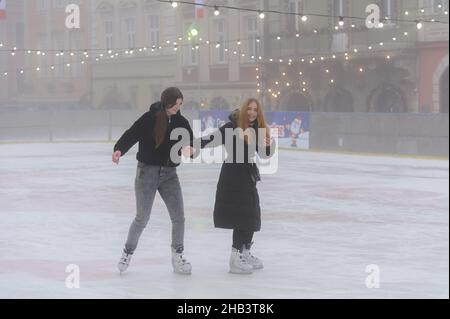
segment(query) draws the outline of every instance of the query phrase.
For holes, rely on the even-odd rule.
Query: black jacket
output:
[[[140,162],[150,165],[173,167],[179,166],[181,155],[181,148],[178,152],[178,157],[175,163],[170,159],[170,151],[174,145],[181,141],[181,137],[176,140],[170,140],[170,133],[177,128],[184,128],[190,133],[190,140],[182,146],[192,145],[193,133],[190,125],[187,119],[182,116],[180,112],[170,118],[168,128],[164,142],[157,149],[154,134],[154,129],[156,121],[156,115],[161,109],[161,103],[157,102],[152,105],[149,111],[140,117],[121,137],[114,146],[114,151],[119,150],[124,155],[139,141],[139,148],[136,158]]]
[[[214,211],[214,226],[220,228],[237,229],[251,231],[259,231],[261,227],[261,215],[259,195],[255,184],[260,180],[257,165],[245,156],[245,163],[236,163],[235,158],[229,163],[225,162],[222,167],[217,187]],[[209,139],[202,140],[202,147],[214,147],[225,143],[225,129],[230,128],[235,129],[238,125],[238,112],[236,111],[230,115],[230,121],[219,129],[222,135],[222,140],[218,139],[216,135],[210,136]],[[274,144],[266,148],[266,156],[269,158],[273,150]],[[236,155],[236,144],[234,141],[233,146],[234,150],[227,149],[228,155],[232,152]],[[245,153],[247,153],[248,146],[245,144]]]

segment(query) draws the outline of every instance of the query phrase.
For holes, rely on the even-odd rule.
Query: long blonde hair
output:
[[[270,138],[270,129],[267,124],[261,104],[256,98],[250,98],[245,100],[240,109],[238,124],[239,128],[241,128],[244,132],[250,127],[248,119],[248,108],[251,103],[256,103],[257,107],[257,120],[256,118],[258,129],[263,128],[266,132],[265,137]],[[244,137],[246,143],[249,143],[249,137],[246,133]]]

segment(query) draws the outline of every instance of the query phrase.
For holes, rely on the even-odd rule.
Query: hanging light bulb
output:
[[[416,21],[416,26],[418,30],[421,30],[423,27],[423,23],[420,21]]]
[[[340,16],[342,17],[339,17],[339,23],[338,23],[340,27],[343,27],[345,23],[344,21],[344,17]]]
[[[259,11],[259,17],[260,19],[264,19],[265,17],[265,13],[263,11]]]
[[[305,22],[309,19],[308,18],[306,15],[302,15],[301,18],[302,21]]]
[[[214,8],[214,14],[215,16],[219,16],[220,14],[219,8],[220,7],[216,6]]]
[[[177,8],[178,7],[178,3],[175,1],[171,1],[171,4],[172,8]]]

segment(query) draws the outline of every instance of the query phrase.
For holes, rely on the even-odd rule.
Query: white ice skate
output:
[[[238,250],[232,247],[232,251],[229,264],[230,266],[230,273],[237,274],[251,274],[252,272],[253,267],[246,261],[242,253]]]
[[[254,244],[252,243],[251,243],[247,245],[244,245],[243,249],[243,253],[242,253],[244,258],[253,268],[254,269],[263,269],[264,267],[262,261],[258,258],[252,255],[250,251],[251,247]]]
[[[190,275],[192,271],[192,267],[191,265],[186,259],[183,254],[183,252],[179,253],[175,252],[177,251],[172,250],[172,265],[175,273],[181,274]]]
[[[118,268],[121,274],[126,271],[128,267],[131,260],[132,254],[128,254],[125,252],[124,251],[120,259],[118,264]]]

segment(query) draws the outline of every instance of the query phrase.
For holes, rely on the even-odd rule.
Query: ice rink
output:
[[[193,276],[174,275],[170,263],[170,219],[161,198],[157,194],[150,222],[142,237],[128,272],[120,277],[116,268],[130,224],[135,215],[134,182],[136,167],[135,152],[128,153],[117,167],[111,161],[112,144],[2,144],[0,148],[0,298],[289,298],[449,298],[449,160],[435,160],[290,151],[280,151],[278,174],[264,177],[258,187],[262,206],[262,231],[255,235],[254,253],[264,261],[266,268],[251,275],[234,275],[227,273],[231,242],[231,231],[213,228],[212,213],[220,165],[183,165],[178,171],[183,189],[186,214],[186,256],[193,265]],[[66,288],[66,278],[75,274],[65,270],[68,264],[78,265],[80,272],[80,288]],[[379,288],[368,288],[367,281],[374,284],[379,277]]]

